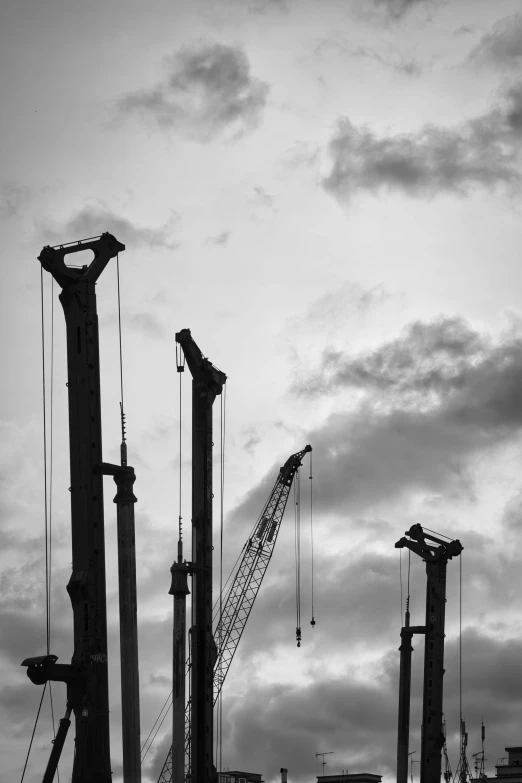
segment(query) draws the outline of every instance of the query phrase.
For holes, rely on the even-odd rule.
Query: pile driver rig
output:
[[[96,303],[96,283],[109,261],[126,247],[106,232],[101,236],[53,247],[45,246],[39,257],[43,269],[49,272],[61,288],[60,299],[65,314],[67,347],[71,498],[72,572],[67,588],[73,609],[74,647],[71,664],[58,664],[56,656],[51,654],[25,659],[23,663],[32,682],[40,685],[52,681],[64,682],[67,687],[66,716],[61,720],[44,777],[44,783],[52,783],[70,724],[70,715],[74,714],[76,730],[72,783],[111,783],[112,777],[110,757],[104,516],[103,505],[103,475],[112,475],[117,485],[118,560],[120,611],[120,637],[124,774],[126,783],[141,783],[139,746],[140,740],[134,528],[134,469],[128,465],[123,423],[120,466],[102,462],[102,435],[98,322]],[[65,264],[67,255],[91,250],[94,256],[90,264],[79,267]]]
[[[399,701],[397,757],[397,783],[407,783],[410,713],[411,669],[412,638],[414,633],[425,634],[424,678],[420,776],[421,783],[440,783],[441,773],[441,754],[444,744],[443,713],[444,638],[446,590],[446,572],[448,560],[460,555],[463,549],[459,540],[444,540],[426,531],[417,523],[395,544],[396,548],[407,548],[425,560],[427,577],[425,626],[410,626],[409,603],[406,608],[405,625],[401,630]]]
[[[293,481],[305,455],[313,450],[308,444],[304,449],[290,456],[280,470],[273,488],[245,544],[229,588],[221,600],[222,610],[218,618],[214,636],[216,653],[213,677],[213,704],[216,703],[272,556]],[[187,703],[183,717],[179,708],[179,683],[181,676],[179,666],[175,663],[174,700],[174,722],[173,743],[157,783],[181,783],[185,780],[195,781],[192,762],[195,746],[192,740],[191,699]],[[187,594],[178,574],[182,573],[180,568],[174,563],[171,592],[181,600]],[[180,750],[184,747],[185,767],[180,770]],[[175,640],[179,639],[178,629],[174,629]],[[191,670],[192,666],[188,662],[186,670]],[[191,564],[185,566],[190,572]]]

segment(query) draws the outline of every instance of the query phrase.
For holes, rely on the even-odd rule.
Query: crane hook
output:
[[[300,627],[296,627],[296,633],[297,647],[300,647],[301,645],[301,629]]]

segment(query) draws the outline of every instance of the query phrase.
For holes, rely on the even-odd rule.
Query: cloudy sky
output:
[[[84,2],[5,0],[0,11],[0,219],[3,239],[2,344],[0,623],[0,782],[9,783],[21,776],[41,691],[27,680],[21,659],[45,652],[45,593],[42,368],[39,253],[42,247],[111,231],[127,248],[120,256],[125,397],[130,461],[136,468],[138,576],[142,729],[145,740],[171,688],[170,564],[175,557],[180,463],[186,540],[190,539],[190,378],[182,378],[182,462],[177,451],[180,423],[174,333],[187,326],[205,354],[227,374],[224,569],[226,577],[271,490],[280,463],[310,442],[313,446],[315,626],[312,630],[308,463],[302,481],[302,648],[295,646],[295,576],[293,510],[288,510],[272,563],[224,687],[222,766],[256,771],[272,782],[286,766],[291,782],[314,780],[318,752],[328,752],[326,771],[375,772],[394,780],[401,597],[397,540],[414,522],[462,541],[462,638],[459,634],[459,562],[448,565],[445,710],[451,763],[458,763],[459,651],[462,642],[463,709],[472,754],[480,749],[480,719],[486,724],[487,769],[492,773],[506,746],[522,744],[522,579],[517,555],[521,545],[522,464],[522,15],[517,0],[179,0]],[[65,663],[72,655],[72,614],[65,589],[71,566],[64,317],[49,275],[43,274],[47,392],[53,382],[51,651]],[[105,460],[118,461],[119,387],[116,268],[112,262],[98,281]],[[115,516],[112,480],[105,481],[113,780],[122,781]],[[46,695],[25,780],[41,781],[52,740],[51,705]],[[411,750],[419,751],[423,642],[414,643]],[[157,780],[170,743],[168,718],[144,761],[144,782]],[[425,581],[422,562],[411,556],[411,622],[422,624]],[[55,721],[65,713],[65,692],[52,687]],[[72,735],[61,763],[61,780],[70,779]],[[215,405],[217,482],[220,405]],[[219,533],[219,494],[216,490],[215,531]]]

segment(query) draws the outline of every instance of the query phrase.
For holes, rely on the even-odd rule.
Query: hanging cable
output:
[[[220,618],[223,613],[223,545],[224,523],[224,498],[225,476],[225,454],[226,432],[226,383],[223,388],[222,397],[222,411],[221,420],[222,424],[221,445],[221,482],[220,497],[221,501],[220,516]],[[220,729],[219,736],[219,764],[218,768],[220,775],[222,771],[222,754],[223,732],[223,689],[221,687],[219,697],[220,701],[219,706],[219,725]],[[223,629],[221,624],[220,645],[220,649],[222,652],[222,633]]]
[[[119,263],[119,253],[116,257],[117,261],[116,265],[117,275],[117,294],[118,316],[119,349],[120,371],[120,408],[121,430],[121,445],[120,449],[121,459],[121,465],[126,467],[127,463],[126,426],[126,418],[124,408],[123,379],[122,339],[121,314],[120,276]]]
[[[54,400],[54,278],[51,276],[51,343],[50,366],[50,437],[49,460],[49,560],[48,579],[49,583],[48,596],[48,618],[49,644],[48,648],[50,649],[51,632],[51,618],[52,614],[51,610],[52,590],[52,530],[53,476],[53,422]],[[53,732],[54,739],[56,739],[54,711],[52,692],[52,684],[49,680],[49,691]],[[60,779],[59,774],[59,769],[57,766],[57,779],[59,783]]]
[[[221,619],[223,612],[223,542],[224,520],[224,466],[226,413],[225,409],[226,403],[226,385],[224,385],[220,400],[220,569],[219,616]],[[215,764],[216,768],[220,773],[222,765],[222,741],[223,731],[222,726],[223,704],[223,692],[221,688],[216,705],[216,735]],[[222,652],[223,646],[223,631],[222,624],[219,622],[218,655]],[[221,657],[218,665],[221,666]]]
[[[310,521],[311,543],[311,609],[312,617],[310,623],[313,628],[316,623],[314,613],[314,549],[313,526],[313,481],[312,458],[312,450],[309,453],[309,463],[310,473],[309,477],[310,483]]]
[[[50,655],[51,621],[51,568],[52,546],[52,480],[53,458],[52,444],[53,430],[53,386],[54,364],[54,278],[51,284],[51,369],[50,404],[50,422],[49,487],[48,492],[48,473],[47,466],[48,458],[47,435],[47,409],[46,376],[45,329],[43,279],[43,267],[41,267],[41,333],[42,355],[42,390],[43,412],[43,440],[44,462],[44,526],[45,548],[45,593],[46,615],[46,647],[47,655]],[[49,688],[53,736],[56,737],[51,684]]]
[[[460,556],[459,581],[459,694],[460,716],[460,724],[462,727],[462,552]]]
[[[295,531],[295,550],[296,572],[296,635],[297,647],[301,646],[300,594],[300,568],[301,566],[300,557],[300,473],[298,469],[295,474],[294,487]]]
[[[143,752],[148,739],[145,742],[141,750],[141,762],[143,762],[152,746],[157,735],[164,721],[169,714],[169,710],[168,707],[161,721],[157,727],[156,731],[152,737],[148,746],[144,753]],[[167,704],[171,699],[173,691],[172,691],[159,714],[153,727],[149,733],[149,738],[161,715]]]
[[[401,623],[402,625],[403,613],[403,595],[402,572],[402,547],[399,550],[399,561],[400,583],[400,609]]]
[[[44,308],[43,279],[43,267],[41,267],[41,334],[42,356],[42,391],[43,413],[43,437],[44,459],[44,524],[45,546],[45,593],[46,615],[46,646],[47,654],[50,655],[50,633],[49,610],[49,563],[48,540],[48,496],[47,457],[48,452],[47,447],[46,384],[45,372],[46,368],[45,355],[45,331]]]
[[[21,783],[23,783],[24,778],[34,737],[40,713],[46,689],[47,681],[44,686],[34,725],[28,750],[23,770],[21,779]]]
[[[143,754],[143,752],[156,725],[160,719],[162,714],[166,707],[170,707],[169,703],[173,694],[172,690],[163,705],[158,716],[149,733],[141,748],[140,754]],[[146,754],[142,756],[142,762]],[[150,745],[149,747],[146,752],[150,749]]]
[[[178,527],[178,562],[181,563],[183,559],[182,536],[182,448],[182,384],[181,375],[184,371],[185,365],[185,357],[181,346],[179,347],[180,355],[178,355],[178,346],[177,342],[175,347],[176,355],[176,366],[179,377],[179,488],[178,486],[179,494]]]
[[[409,612],[410,610],[410,582],[411,560],[411,549],[408,549],[408,588],[406,598],[406,611]]]

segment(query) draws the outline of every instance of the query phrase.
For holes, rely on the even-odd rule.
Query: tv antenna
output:
[[[325,752],[323,753],[316,753],[315,755],[317,759],[320,756],[322,756],[322,773],[324,777],[324,769],[327,763],[324,758],[327,755],[333,754],[335,752]]]

